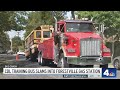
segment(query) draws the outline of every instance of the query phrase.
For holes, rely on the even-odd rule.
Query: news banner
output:
[[[116,68],[3,68],[3,74],[37,74],[44,75],[42,74],[54,75],[62,75],[64,79],[65,78],[116,78],[116,70],[117,72]]]

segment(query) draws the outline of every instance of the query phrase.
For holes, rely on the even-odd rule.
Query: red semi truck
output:
[[[107,68],[109,63],[111,63],[111,54],[110,49],[106,47],[103,41],[103,38],[98,34],[93,22],[88,20],[61,20],[57,22],[57,26],[53,32],[50,33],[52,33],[52,37],[48,39],[43,41],[43,43],[39,43],[38,48],[39,53],[38,54],[38,60],[39,64],[44,66],[45,65],[51,62],[55,62],[53,63],[57,65],[57,67],[65,68],[69,68],[70,65],[97,65],[101,67]]]

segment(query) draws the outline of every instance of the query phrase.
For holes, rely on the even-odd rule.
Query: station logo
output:
[[[102,68],[102,77],[105,78],[116,78],[116,72],[117,74],[116,70],[117,72],[116,68]]]

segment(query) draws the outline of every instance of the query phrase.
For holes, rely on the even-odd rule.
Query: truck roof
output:
[[[92,21],[88,21],[80,20],[61,20],[58,22],[62,22],[60,23],[65,22],[70,22],[83,23],[94,23]]]
[[[53,25],[41,25],[37,27],[33,30],[37,30],[46,29],[53,28]]]

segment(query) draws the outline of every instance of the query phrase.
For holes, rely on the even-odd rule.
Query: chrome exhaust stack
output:
[[[55,17],[55,13],[56,12],[52,11],[52,14],[55,20],[55,33],[57,30],[57,18]]]

